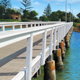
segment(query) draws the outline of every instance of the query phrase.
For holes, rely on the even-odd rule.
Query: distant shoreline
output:
[[[75,32],[79,32],[80,34],[80,29],[79,31],[78,27],[73,27],[73,31]]]

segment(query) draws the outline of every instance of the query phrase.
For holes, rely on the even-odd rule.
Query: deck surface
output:
[[[4,47],[2,48],[0,48],[0,80],[10,80],[20,71],[26,66],[26,51],[27,39],[23,39],[25,40],[22,40],[18,42],[12,44]],[[34,42],[33,45],[33,55],[32,59],[33,59],[42,52],[42,34],[34,36],[33,41]],[[48,47],[50,43],[50,32],[47,32],[47,36],[46,47]]]

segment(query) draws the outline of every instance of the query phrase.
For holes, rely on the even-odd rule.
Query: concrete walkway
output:
[[[27,39],[20,41],[15,43],[2,48],[0,48],[0,80],[10,80],[20,71],[26,66],[26,51]],[[33,46],[33,60],[40,52],[41,54],[42,48],[42,34],[35,36],[34,37],[33,41],[34,39],[33,43],[34,41]],[[47,43],[46,47],[49,46],[50,42],[50,32],[47,32]]]

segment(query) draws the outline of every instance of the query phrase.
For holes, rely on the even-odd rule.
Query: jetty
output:
[[[65,56],[64,57],[65,52],[64,54],[65,49],[62,48],[65,47],[69,47],[69,43],[71,35],[73,30],[72,25],[73,27],[73,22],[63,22],[59,21],[51,22],[45,22],[41,21],[37,22],[0,22],[0,27],[2,31],[0,31],[0,80],[31,80],[31,78],[35,76],[38,77],[41,73],[41,66],[45,65],[46,67],[49,61],[50,62],[49,65],[52,61],[53,65],[51,66],[56,65],[57,69],[59,69],[63,68],[63,64],[62,60]],[[55,68],[51,67],[52,70],[54,70],[54,76],[56,75],[55,72]],[[6,28],[10,28],[9,27],[13,30],[7,30],[6,32]],[[55,59],[59,59],[60,65],[59,64],[57,65],[58,60]],[[53,54],[55,62],[53,61],[52,56]],[[20,29],[16,29],[16,26],[20,27],[18,28]],[[59,54],[58,53],[58,49],[60,53]],[[59,56],[57,57],[56,53]],[[55,76],[54,79],[55,80],[56,80]],[[47,71],[46,74],[44,75],[47,75]]]

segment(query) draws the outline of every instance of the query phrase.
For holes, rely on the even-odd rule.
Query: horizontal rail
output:
[[[27,29],[29,25],[29,27],[31,27],[44,26],[42,25],[46,26],[44,25],[49,25],[58,23],[62,23],[60,21],[48,22],[44,22],[46,21],[42,22],[41,21],[39,22],[0,22],[0,28],[3,30],[1,31],[5,31],[6,27],[9,28],[7,27],[11,27],[13,31],[14,29],[15,31],[15,27],[18,26],[21,30],[23,27],[21,26],[25,25]],[[33,26],[33,25],[34,25],[35,26]]]

